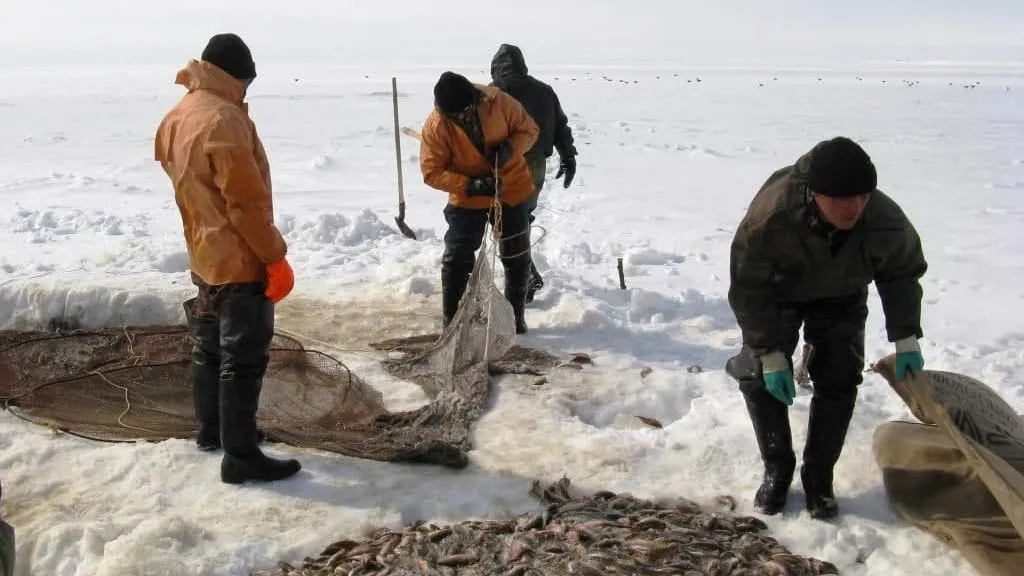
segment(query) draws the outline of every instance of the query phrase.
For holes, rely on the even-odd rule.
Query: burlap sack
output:
[[[1024,472],[1024,422],[1007,402],[986,384],[965,375],[950,372],[927,370],[919,377],[911,377],[897,383],[895,376],[895,357],[894,353],[878,362],[873,368],[887,380],[892,388],[904,401],[915,417],[925,424],[938,424],[933,412],[939,406],[946,406],[945,410],[954,425],[961,433],[990,450],[1020,472]]]
[[[979,572],[987,576],[1024,575],[1024,422],[997,393],[981,382],[960,374],[928,370],[900,381],[895,380],[895,355],[891,355],[874,366],[923,424],[888,422],[876,428],[873,448],[876,461],[882,471],[884,485],[892,506],[903,518],[938,537],[960,551]]]

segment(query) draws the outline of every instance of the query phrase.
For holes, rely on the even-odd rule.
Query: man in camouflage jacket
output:
[[[740,382],[765,468],[763,481],[755,497],[755,506],[770,515],[783,510],[795,468],[787,406],[794,402],[792,360],[802,324],[805,341],[815,349],[807,370],[814,384],[801,476],[811,517],[828,518],[838,513],[832,486],[832,473],[843,446],[863,373],[868,285],[875,282],[882,303],[888,340],[894,343],[898,353],[897,378],[902,378],[908,370],[922,370],[923,362],[918,341],[922,336],[920,279],[927,269],[919,235],[902,210],[890,197],[876,189],[877,173],[867,153],[850,139],[839,137],[819,143],[794,163],[773,173],[755,196],[737,230],[731,248],[729,301],[742,333],[743,349],[727,363],[727,372]]]

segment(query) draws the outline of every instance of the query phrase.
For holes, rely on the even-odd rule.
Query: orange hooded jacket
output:
[[[245,86],[215,65],[192,59],[176,76],[175,83],[185,86],[188,91],[160,123],[155,136],[155,157],[171,180],[182,220],[191,271],[210,285],[266,281],[266,266],[286,257],[287,246],[273,219],[272,190],[268,159],[254,124],[249,117],[247,104],[243,103]]]
[[[493,175],[493,166],[477,149],[463,130],[458,127],[435,108],[428,115],[421,130],[420,164],[424,183],[434,188],[448,193],[450,204],[467,209],[489,209],[493,201],[492,197],[470,197],[464,192],[470,177]],[[473,84],[485,94],[478,107],[486,148],[508,139],[513,149],[513,156],[498,173],[501,183],[500,200],[511,206],[519,205],[530,197],[534,190],[531,175],[523,154],[531,148],[539,135],[539,127],[518,101],[497,88]]]

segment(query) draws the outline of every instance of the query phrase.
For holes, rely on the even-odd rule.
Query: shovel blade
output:
[[[401,233],[406,237],[412,239],[417,239],[414,232],[405,222],[405,202],[399,202],[399,214],[395,217],[395,221]]]
[[[397,225],[401,233],[406,237],[412,239],[417,239],[414,232],[401,218],[396,216],[395,219]]]

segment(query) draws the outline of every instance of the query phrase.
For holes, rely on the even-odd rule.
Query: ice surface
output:
[[[305,470],[290,482],[240,488],[219,483],[218,456],[198,452],[189,441],[112,445],[67,437],[0,413],[0,464],[4,516],[17,530],[19,575],[240,574],[318,553],[326,544],[376,525],[514,514],[533,508],[526,494],[531,478],[569,476],[582,487],[706,499],[729,492],[747,514],[761,474],[753,434],[739,394],[721,370],[740,339],[726,301],[730,236],[755,190],[774,169],[789,163],[820,139],[843,133],[861,141],[878,165],[881,186],[903,205],[922,235],[931,268],[925,281],[923,353],[929,366],[982,378],[1024,413],[1023,251],[1024,183],[1024,68],[1019,63],[899,62],[795,66],[765,64],[725,67],[678,64],[687,55],[650,52],[645,62],[600,64],[579,57],[558,67],[558,48],[539,39],[565,23],[554,19],[533,32],[539,64],[530,68],[557,89],[577,138],[579,173],[568,191],[553,179],[558,159],[551,159],[537,222],[548,234],[533,250],[547,284],[529,310],[527,342],[559,353],[588,352],[596,364],[538,385],[530,378],[499,380],[491,411],[479,422],[470,468],[459,472],[359,461],[276,445],[269,452],[300,457]],[[151,160],[154,126],[181,94],[173,75],[218,27],[251,29],[260,76],[247,97],[272,163],[277,220],[288,241],[296,291],[279,309],[278,324],[337,354],[383,391],[392,410],[423,403],[418,388],[386,377],[365,348],[370,341],[439,329],[444,195],[421,184],[416,141],[402,137],[407,221],[421,240],[406,240],[394,227],[397,201],[389,77],[398,75],[402,124],[418,128],[429,109],[440,62],[465,62],[459,70],[482,83],[495,45],[528,34],[522,21],[467,35],[467,48],[445,61],[439,43],[386,40],[404,63],[386,67],[342,33],[333,52],[322,34],[349,17],[276,2],[273,13],[186,2],[74,29],[66,44],[85,43],[83,64],[36,69],[5,57],[0,73],[0,197],[7,208],[0,216],[0,327],[22,327],[73,314],[86,326],[181,320],[180,302],[192,295],[177,210],[165,176]],[[835,476],[842,515],[834,524],[812,521],[804,511],[798,482],[785,515],[766,520],[776,536],[796,552],[830,560],[848,575],[973,574],[960,555],[896,518],[886,504],[869,445],[875,425],[910,414],[880,378],[868,374]],[[44,2],[20,6],[3,23],[2,52],[40,59],[28,34],[6,34],[19,19],[43,26]],[[393,15],[410,38],[445,20],[434,7],[411,2]],[[867,360],[889,353],[879,303],[872,294]],[[102,55],[152,37],[152,60],[103,64]],[[803,447],[809,396],[802,390],[791,411],[796,446]],[[53,20],[68,32],[71,22],[104,13],[97,4],[85,3]],[[349,19],[385,32],[390,22],[380,10]],[[175,34],[155,36],[146,23],[167,22]],[[627,290],[619,290],[615,260],[624,259]],[[594,19],[620,4],[596,3]],[[664,428],[650,428],[635,416],[656,418]],[[306,61],[286,46],[317,53]],[[270,21],[292,37],[275,38]]]

